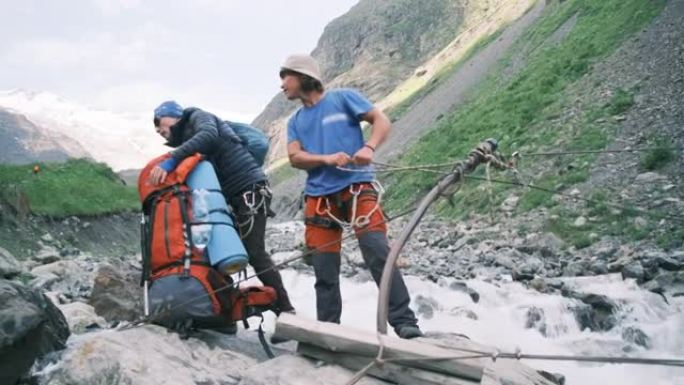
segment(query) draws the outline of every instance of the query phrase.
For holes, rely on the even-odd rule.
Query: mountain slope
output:
[[[45,161],[64,161],[70,158],[90,157],[88,153],[78,142],[63,135],[45,129],[34,124],[25,117],[0,108],[0,163],[9,164],[22,164]]]
[[[108,111],[93,110],[53,94],[45,92],[38,93],[21,90],[0,91],[0,106],[24,115],[31,121],[38,125],[71,138],[89,151],[96,160],[106,163],[116,170],[141,167],[152,157],[169,150],[163,146],[163,140],[155,133],[150,120],[143,117],[119,115]]]

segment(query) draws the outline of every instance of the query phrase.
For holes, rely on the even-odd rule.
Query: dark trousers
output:
[[[333,204],[337,200],[335,196],[321,197],[307,197],[305,210],[306,226],[306,243],[308,248],[316,251],[311,258],[316,278],[315,288],[317,301],[317,316],[320,321],[340,323],[342,308],[339,273],[340,273],[342,228],[331,222],[331,213],[334,217],[347,220],[351,217],[353,209],[353,199],[348,188],[338,195],[342,205]],[[389,253],[389,245],[384,215],[377,202],[377,195],[372,192],[374,188],[369,183],[362,183],[354,186],[360,191],[356,206],[357,216],[370,215],[369,224],[363,228],[356,228],[356,234],[364,261],[376,283],[380,283],[385,262]],[[418,323],[414,313],[409,307],[410,297],[399,269],[394,269],[390,288],[388,321],[395,331],[404,326],[413,326]],[[330,213],[320,211],[327,206],[331,209]]]
[[[315,253],[312,258],[316,279],[315,287],[317,303],[317,317],[320,321],[340,323],[342,308],[342,304],[339,279],[341,258],[340,253],[330,252]],[[410,297],[400,271],[396,268],[393,273],[392,283],[390,289],[388,321],[395,330],[402,326],[417,324],[417,320],[413,312],[409,307]],[[363,258],[375,282],[379,285],[387,256],[389,252],[389,248],[386,236],[383,232],[368,232],[358,236],[359,244]]]
[[[276,292],[278,296],[277,305],[279,311],[290,311],[294,310],[289,298],[288,294],[283,284],[280,272],[274,268],[274,263],[265,248],[265,234],[267,218],[270,211],[269,207],[270,199],[266,199],[265,205],[259,209],[257,213],[253,215],[253,222],[250,229],[250,223],[252,215],[248,214],[249,210],[242,197],[235,198],[230,201],[236,216],[237,223],[241,224],[240,229],[241,234],[248,233],[242,240],[249,257],[249,263],[258,275],[259,280],[266,286],[272,287]]]

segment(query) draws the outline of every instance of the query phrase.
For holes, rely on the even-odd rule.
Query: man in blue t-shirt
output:
[[[389,248],[385,218],[378,201],[380,186],[374,182],[374,173],[371,165],[376,148],[384,141],[390,130],[390,122],[386,115],[357,91],[349,89],[324,90],[321,80],[320,69],[314,59],[308,55],[292,55],[281,68],[282,89],[288,100],[299,100],[304,104],[290,119],[288,125],[288,156],[293,166],[307,171],[305,217],[306,226],[305,235],[307,248],[315,251],[311,259],[316,277],[317,317],[322,321],[340,323],[342,306],[339,282],[342,222],[348,222],[355,231],[364,260],[375,281],[379,284]],[[400,272],[395,269],[390,290],[389,322],[400,338],[412,338],[422,336],[415,315],[409,307],[410,297]],[[372,124],[371,137],[365,142],[360,124],[361,120]]]

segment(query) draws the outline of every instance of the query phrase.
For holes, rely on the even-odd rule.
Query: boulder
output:
[[[642,330],[631,326],[626,328],[622,332],[622,337],[625,341],[642,347],[646,349],[650,349],[651,345],[650,339]]]
[[[512,272],[512,276],[513,280],[518,281],[528,281],[533,279],[537,273],[539,273],[543,268],[543,263],[540,259],[536,258],[529,258],[521,264],[514,267]]]
[[[469,295],[471,299],[474,303],[478,303],[480,298],[480,294],[476,291],[470,287],[464,282],[458,281],[453,281],[449,286],[450,290],[460,291],[465,293]]]
[[[53,247],[44,247],[34,255],[31,259],[37,262],[38,264],[43,265],[50,264],[56,262],[60,260],[60,252]]]
[[[4,248],[0,247],[0,278],[12,278],[18,275],[22,272],[22,268],[20,264],[12,254]]]
[[[644,282],[645,275],[645,271],[643,267],[640,262],[635,261],[623,267],[621,274],[623,279],[631,278],[635,279],[640,283]]]
[[[70,331],[75,334],[82,334],[94,328],[102,328],[107,326],[107,322],[101,317],[96,314],[93,307],[83,302],[74,302],[58,306],[64,315],[68,323]]]
[[[55,385],[126,384],[144,385],[169,384],[238,384],[244,372],[249,368],[255,366],[256,361],[239,353],[222,349],[213,349],[204,342],[195,338],[181,339],[178,334],[170,332],[161,327],[149,325],[127,330],[105,330],[84,334],[71,342],[62,355],[60,365],[52,371],[47,371],[46,378],[42,378],[40,382]]]
[[[48,291],[56,291],[62,293],[67,297],[71,299],[86,298],[89,294],[91,286],[92,275],[73,260],[61,260],[59,261],[36,267],[31,270],[31,274],[35,277],[30,283],[32,287]]]
[[[525,327],[529,329],[533,328],[539,331],[543,336],[547,337],[547,328],[545,316],[543,309],[536,307],[532,307],[527,310]]]
[[[581,303],[571,308],[575,315],[575,317],[580,329],[583,330],[587,328],[593,331],[606,331],[610,330],[617,324],[617,320],[615,314],[618,308],[618,304],[606,296],[592,293],[581,293],[565,289],[562,289],[561,292],[564,296],[581,301]]]
[[[97,272],[94,281],[92,293],[88,303],[93,306],[97,314],[103,317],[108,321],[133,321],[139,318],[142,313],[142,297],[139,282],[140,273],[133,270],[125,265],[120,265],[102,264]]]
[[[439,309],[439,303],[434,299],[430,297],[426,297],[422,295],[417,295],[414,299],[417,314],[422,316],[423,318],[428,319],[433,318],[435,309]]]
[[[35,360],[57,350],[63,349],[69,334],[69,330],[66,320],[60,311],[45,295],[38,291],[27,287],[17,282],[0,280],[0,326],[0,384],[13,384],[28,372]]]
[[[684,271],[671,272],[665,271],[656,276],[653,280],[645,283],[642,287],[650,291],[661,294],[666,293],[675,296],[680,295],[684,293]]]

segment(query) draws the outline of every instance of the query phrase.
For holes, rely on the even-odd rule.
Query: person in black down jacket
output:
[[[167,140],[167,145],[174,148],[170,157],[151,172],[151,183],[157,184],[163,182],[167,174],[174,169],[180,161],[196,153],[201,153],[215,168],[224,197],[235,213],[240,232],[243,236],[243,243],[249,255],[249,264],[258,272],[264,272],[258,275],[263,284],[274,288],[278,295],[277,306],[281,312],[295,312],[278,270],[273,268],[274,264],[270,256],[265,249],[265,230],[267,218],[272,212],[269,207],[271,198],[266,176],[261,167],[241,142],[228,123],[209,113],[198,108],[183,108],[175,101],[166,101],[154,110],[154,123],[157,133]],[[251,201],[257,203],[258,208],[255,213],[250,206]],[[263,199],[264,205],[259,204]]]

